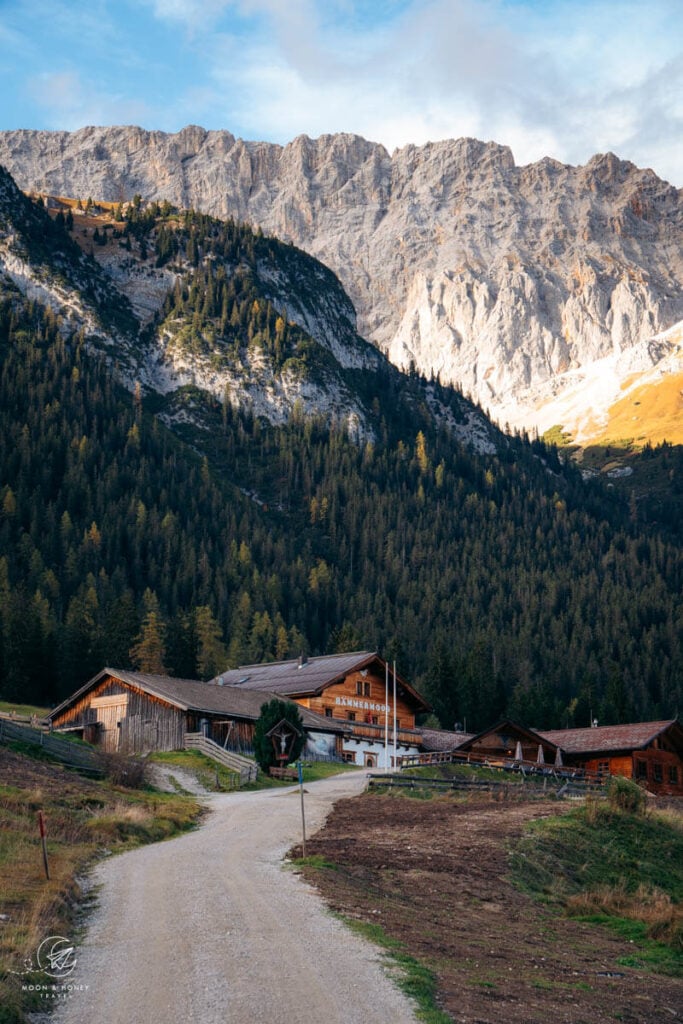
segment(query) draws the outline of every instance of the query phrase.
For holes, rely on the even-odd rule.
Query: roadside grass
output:
[[[400,941],[389,936],[380,925],[342,916],[341,918],[350,929],[384,950],[386,963],[393,979],[401,990],[414,1002],[418,1019],[428,1024],[452,1024],[452,1018],[439,1008],[436,1000],[437,988],[436,977],[431,969],[404,951],[404,945]]]
[[[303,780],[304,784],[322,780],[338,774],[356,770],[363,771],[358,766],[340,762],[319,762],[303,761]],[[245,791],[251,791],[268,788],[283,788],[298,784],[296,780],[288,780],[274,779],[260,771],[256,783],[249,783],[241,788]],[[296,769],[296,762],[287,766]]]
[[[339,762],[317,762],[303,761],[303,779],[304,783],[308,783],[325,779],[338,774],[354,771],[363,771],[363,769],[351,764]]]
[[[614,800],[604,804],[588,797],[585,804],[561,816],[533,821],[510,853],[511,879],[518,887],[568,915],[586,921],[607,925],[634,944],[633,963],[672,976],[683,976],[683,812],[623,810]]]
[[[41,940],[51,934],[73,934],[77,907],[84,893],[79,879],[94,860],[113,852],[169,837],[194,827],[202,813],[198,803],[185,797],[148,791],[132,791],[107,781],[88,780],[55,764],[31,759],[0,747],[3,782],[0,786],[0,875],[2,882],[0,897],[0,1024],[19,1024],[27,1019],[25,1014],[36,1008],[29,993],[22,992],[22,982],[35,984],[49,980],[40,972],[25,973],[27,958],[32,958]],[[37,817],[41,809],[46,821],[49,879],[45,878]]]
[[[228,791],[236,789],[238,785],[237,773],[218,763],[196,750],[157,752],[150,755],[149,761],[178,767],[190,773],[209,791]],[[333,762],[316,762],[304,761],[303,766],[303,782],[309,783],[351,770],[362,770],[353,765]],[[282,788],[296,784],[290,780],[272,779],[260,770],[257,781],[241,786],[241,790],[247,792],[270,788]]]
[[[508,782],[515,785],[522,785],[536,780],[532,777],[525,779],[520,772],[509,771],[504,772],[496,768],[488,768],[484,766],[452,763],[443,763],[412,768],[408,768],[401,771],[401,776],[428,779],[438,779],[446,782],[453,780],[495,782]]]

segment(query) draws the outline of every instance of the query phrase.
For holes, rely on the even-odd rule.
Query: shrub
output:
[[[303,724],[298,707],[294,702],[275,699],[262,705],[260,716],[256,723],[254,735],[254,749],[255,759],[263,771],[267,773],[270,767],[278,762],[271,738],[266,734],[272,729],[283,719],[290,723],[298,733],[288,756],[290,762],[296,760],[302,750],[305,740]]]
[[[99,764],[105,775],[112,783],[134,789],[139,789],[146,785],[147,779],[147,764],[145,760],[118,753],[100,753],[98,758]]]
[[[614,776],[607,785],[607,793],[609,804],[613,809],[637,815],[644,815],[647,807],[647,799],[645,791],[633,781],[624,777]]]

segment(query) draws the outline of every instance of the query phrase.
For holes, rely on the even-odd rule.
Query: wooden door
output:
[[[91,706],[97,710],[98,736],[98,742],[102,749],[108,752],[115,752],[119,750],[120,744],[121,729],[119,723],[126,717],[128,698],[128,694],[117,694],[108,696],[95,698],[91,701]]]

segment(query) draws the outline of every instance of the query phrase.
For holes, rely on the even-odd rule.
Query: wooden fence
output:
[[[3,716],[0,720],[0,743],[16,741],[43,748],[50,757],[68,767],[97,774],[103,774],[103,769],[99,763],[96,752],[88,747],[51,735],[42,730],[21,724],[14,720]]]
[[[449,779],[429,778],[396,774],[373,774],[369,779],[369,788],[429,789],[439,792],[453,791],[480,792],[497,792],[526,799],[530,797],[585,795],[586,791],[601,790],[602,786],[583,780],[568,780],[559,778],[553,774],[517,782],[493,779],[485,780],[473,778],[453,778]]]
[[[201,733],[185,733],[185,749],[196,749],[205,755],[222,764],[226,767],[239,774],[241,785],[257,780],[258,768],[254,762],[240,755],[225,749]]]
[[[504,772],[521,774],[523,777],[532,776],[553,777],[574,783],[578,782],[598,786],[604,784],[609,777],[609,773],[599,773],[580,767],[542,763],[537,761],[514,760],[510,758],[494,757],[468,752],[448,751],[436,751],[398,757],[398,767],[404,769],[443,764],[469,765],[473,767],[483,767]]]

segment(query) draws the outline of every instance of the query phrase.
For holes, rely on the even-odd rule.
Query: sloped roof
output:
[[[675,720],[637,723],[589,728],[544,731],[539,734],[568,753],[596,753],[625,750],[634,750],[644,748],[663,732],[676,725],[681,728],[678,722]]]
[[[526,728],[509,719],[503,719],[494,725],[471,737],[462,741],[457,749],[465,750],[490,734],[506,732],[511,734],[515,737],[529,741],[536,744],[542,744],[552,747],[554,751],[559,744],[548,734]]]
[[[444,730],[419,728],[416,730],[422,737],[424,750],[436,752],[451,751],[461,744],[473,738],[474,734]]]
[[[304,660],[299,659],[242,666],[222,673],[214,679],[213,684],[221,680],[224,686],[243,690],[264,689],[277,694],[295,697],[318,695],[326,688],[336,682],[340,682],[348,673],[366,668],[375,661],[379,662],[384,672],[386,662],[375,652],[362,651],[348,653],[311,657]],[[397,682],[421,710],[429,710],[429,706],[422,696],[409,684],[397,674]]]
[[[52,720],[106,677],[112,677],[168,702],[182,710],[255,720],[259,717],[262,704],[275,698],[283,700],[283,695],[269,691],[253,689],[244,690],[234,687],[199,681],[110,668],[102,670],[75,693],[51,712],[48,717]],[[345,724],[339,720],[329,719],[297,704],[304,726],[309,729],[340,732],[345,730]]]

